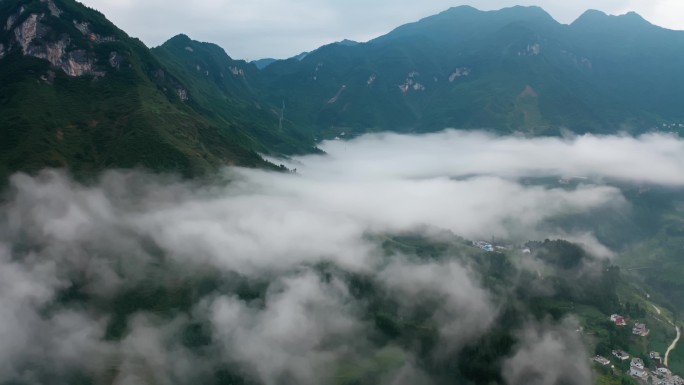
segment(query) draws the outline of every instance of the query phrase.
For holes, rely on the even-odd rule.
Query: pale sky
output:
[[[140,38],[149,46],[157,46],[176,34],[184,33],[196,40],[212,42],[222,46],[232,58],[250,60],[268,57],[286,58],[344,38],[359,41],[365,41],[384,34],[400,25],[418,20],[458,5],[470,5],[483,10],[490,10],[517,5],[539,5],[561,23],[570,23],[587,9],[597,9],[616,16],[633,10],[652,23],[670,29],[684,30],[684,0],[473,0],[469,1],[449,0],[267,0],[80,0],[85,4],[100,11],[132,36]]]

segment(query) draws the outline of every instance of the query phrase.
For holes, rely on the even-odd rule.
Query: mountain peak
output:
[[[182,33],[177,35],[176,35],[171,38],[167,41],[167,43],[172,42],[179,42],[190,43],[194,41],[187,35]]]
[[[439,14],[445,14],[449,13],[452,14],[459,13],[463,14],[472,13],[478,13],[483,12],[478,9],[474,7],[467,5],[462,5],[458,6],[452,7],[444,11]]]
[[[600,22],[603,21],[609,17],[607,14],[599,10],[589,9],[582,13],[571,25]]]
[[[453,7],[437,15],[438,16],[471,16],[477,14],[491,16],[495,15],[497,16],[517,18],[527,19],[534,18],[545,18],[552,19],[551,15],[547,13],[544,9],[538,6],[518,6],[508,7],[496,10],[487,11],[483,11],[468,5]]]
[[[522,6],[518,5],[511,7],[503,8],[497,11],[489,11],[491,12],[495,12],[507,14],[525,15],[547,17],[551,18],[550,14],[549,14],[542,8],[538,6]]]
[[[627,20],[633,23],[636,23],[648,25],[652,25],[650,22],[645,19],[639,14],[633,11],[632,11],[620,16],[619,17],[625,20]]]
[[[185,34],[178,34],[163,43],[161,47],[176,47],[176,49],[183,49],[190,52],[193,52],[198,49],[204,52],[212,52],[221,56],[225,56],[231,60],[233,60],[222,47],[216,44],[194,40]]]
[[[633,11],[631,11],[625,14],[616,16],[607,14],[604,12],[597,10],[587,10],[570,25],[575,26],[583,26],[594,25],[599,26],[616,25],[620,24],[626,26],[651,26],[653,25],[637,13]]]
[[[424,18],[417,22],[406,24],[397,28],[388,34],[373,40],[375,42],[391,39],[416,36],[427,37],[436,41],[448,40],[453,42],[496,31],[510,24],[520,22],[533,24],[538,26],[542,25],[559,24],[549,14],[540,7],[532,6],[518,6],[490,11],[482,11],[470,6],[459,6],[450,8],[438,14]]]
[[[359,44],[359,42],[347,39],[344,39],[344,40],[336,42],[337,45],[348,46],[355,46]]]

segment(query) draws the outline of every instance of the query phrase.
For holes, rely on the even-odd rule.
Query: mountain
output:
[[[277,61],[277,59],[271,58],[263,58],[265,59],[260,59],[252,61],[251,63],[255,65],[260,70]]]
[[[187,175],[197,175],[223,164],[270,167],[254,150],[261,149],[236,121],[225,122],[202,114],[189,88],[163,66],[140,41],[130,37],[107,20],[103,15],[72,0],[14,0],[0,2],[0,176],[19,170],[32,171],[45,167],[67,167],[77,174],[87,174],[106,168],[140,166],[156,170],[167,170]]]
[[[250,147],[265,153],[272,152],[291,154],[306,151],[314,151],[312,135],[306,136],[294,128],[295,124],[284,116],[282,103],[266,103],[261,91],[264,87],[259,69],[256,65],[244,61],[231,59],[223,49],[214,44],[197,42],[184,35],[178,35],[162,45],[151,50],[152,55],[165,65],[169,72],[187,87],[190,103],[207,118],[219,126],[229,126],[241,131],[242,136],[252,139]]]
[[[555,135],[568,128],[576,132],[612,133],[617,131],[642,132],[656,126],[684,121],[684,112],[680,107],[684,92],[684,32],[668,30],[652,25],[634,13],[621,16],[609,16],[597,11],[589,11],[571,25],[560,24],[539,7],[516,7],[486,12],[470,7],[457,7],[413,23],[404,25],[379,38],[357,45],[330,44],[315,50],[300,61],[290,59],[273,63],[261,71],[275,100],[282,99],[306,112],[307,124],[313,125],[327,137],[334,137],[342,132],[353,133],[382,130],[417,132],[441,130],[445,127],[468,128],[485,128],[501,132],[523,132],[536,135]]]
[[[403,26],[364,44],[343,40],[285,60],[250,62],[232,59],[221,47],[179,35],[151,50],[110,23],[103,15],[72,0],[13,0],[0,3],[0,176],[19,170],[34,171],[47,166],[66,167],[79,175],[114,167],[141,167],[197,175],[225,164],[275,168],[259,156],[314,152],[316,140],[377,131],[425,132],[442,130],[446,127],[487,129],[501,133],[520,132],[530,135],[557,135],[566,130],[582,133],[644,132],[655,128],[678,129],[684,121],[684,71],[684,32],[656,27],[634,13],[612,17],[598,11],[588,11],[570,25],[560,24],[539,7],[516,7],[484,12],[471,7],[457,7]]]

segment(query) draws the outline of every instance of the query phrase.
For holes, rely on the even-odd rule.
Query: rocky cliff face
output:
[[[50,62],[53,67],[60,69],[69,76],[76,77],[87,75],[101,77],[106,75],[106,65],[116,69],[120,67],[124,59],[118,52],[111,52],[108,63],[98,63],[95,55],[91,49],[93,44],[99,44],[117,41],[114,37],[98,35],[92,31],[89,23],[75,20],[72,23],[76,31],[80,32],[89,42],[91,46],[78,46],[68,33],[58,33],[51,25],[55,20],[67,23],[66,20],[59,20],[68,16],[51,0],[39,0],[45,5],[44,12],[34,12],[27,14],[27,8],[22,6],[5,20],[5,30],[10,32],[10,41],[0,44],[0,60],[13,49],[20,49],[23,55],[38,58]]]

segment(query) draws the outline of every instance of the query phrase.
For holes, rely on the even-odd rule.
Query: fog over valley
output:
[[[449,130],[425,135],[374,134],[321,143],[324,154],[273,160],[297,172],[280,172],[226,167],[217,177],[200,181],[141,171],[111,170],[88,182],[78,182],[62,170],[46,170],[32,176],[21,173],[12,176],[0,206],[0,384],[76,383],[147,384],[226,383],[243,384],[414,384],[475,383],[483,379],[511,384],[590,384],[595,376],[589,358],[603,336],[580,332],[590,326],[574,312],[543,307],[549,301],[565,301],[606,311],[620,305],[613,296],[616,270],[626,246],[606,228],[625,233],[641,211],[639,198],[650,191],[680,191],[684,184],[684,139],[664,134],[538,138],[499,136],[486,132]],[[483,250],[476,241],[498,246],[496,252]]]
[[[0,0],[0,385],[684,385],[684,259],[684,31],[679,30],[681,3],[672,0],[541,2],[484,0],[473,6],[457,0],[425,2],[391,1],[208,2],[92,0]]]

